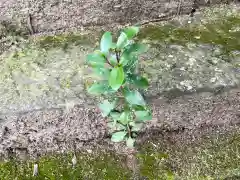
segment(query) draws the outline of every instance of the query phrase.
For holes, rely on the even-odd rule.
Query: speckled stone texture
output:
[[[75,143],[78,150],[91,145],[98,145],[99,140],[109,143],[105,121],[95,109],[97,101],[86,94],[85,88],[89,73],[84,65],[84,57],[95,46],[88,43],[83,43],[78,46],[70,46],[65,50],[58,47],[47,49],[41,49],[33,44],[25,47],[15,47],[8,53],[1,55],[0,79],[0,156],[7,157],[12,151],[20,156],[26,153],[34,157],[49,152],[59,152],[72,150]],[[237,45],[230,57],[221,56],[221,49],[219,45],[188,43],[184,45],[176,44],[166,45],[156,41],[143,58],[140,68],[144,69],[145,75],[151,79],[151,85],[146,95],[148,103],[153,107],[153,120],[145,127],[144,132],[150,131],[154,128],[158,129],[160,133],[165,132],[161,130],[173,131],[184,130],[189,131],[206,127],[238,126],[240,122],[240,91],[239,87],[240,76],[238,72],[239,56]],[[223,9],[215,9],[211,15],[211,17],[218,12],[229,15],[233,8],[229,6],[230,11],[223,13]],[[220,86],[225,87],[224,91],[207,92]],[[238,30],[238,24],[233,24],[230,30]],[[228,40],[238,34],[232,34],[228,31]],[[234,16],[239,15],[237,10]],[[172,92],[165,96],[168,91]],[[154,42],[149,40],[150,44]],[[183,90],[185,95],[181,94]]]
[[[84,26],[104,26],[117,23],[119,24],[134,23],[158,18],[162,16],[174,16],[178,14],[186,14],[190,13],[193,6],[204,5],[211,1],[201,0],[171,0],[173,1],[165,0],[61,0],[0,0],[0,15],[1,19],[17,19],[27,24],[28,19],[28,15],[30,15],[33,29],[36,33],[43,32],[47,32],[77,28]],[[221,2],[226,2],[226,0],[215,0],[210,2],[213,4]]]
[[[71,111],[67,112],[60,109],[40,111],[34,111],[24,114],[18,114],[10,116],[2,117],[0,127],[0,157],[8,157],[11,150],[21,158],[25,152],[32,157],[51,152],[64,152],[75,149],[74,147],[79,150],[89,147],[89,145],[95,145],[101,140],[106,139],[107,130],[106,129],[106,122],[97,111],[93,109],[89,110],[80,106],[76,106]],[[157,98],[149,102],[153,109],[153,120],[147,125],[143,131],[150,131],[157,128],[160,132],[165,130],[170,131],[193,131],[200,128],[217,127],[224,127],[235,126],[240,123],[240,89],[234,89],[217,95],[210,93],[193,94],[193,95],[184,96],[171,100],[164,98]]]
[[[26,151],[30,156],[35,157],[39,154],[43,154],[49,152],[65,152],[68,150],[79,149],[83,147],[86,143],[91,143],[95,140],[103,138],[105,134],[105,126],[100,113],[94,113],[94,110],[90,110],[79,106],[77,106],[68,112],[64,112],[64,111],[60,109],[56,109],[41,111],[34,111],[30,113],[22,114],[18,114],[6,117],[5,118],[6,121],[0,127],[0,155],[7,157],[12,150],[15,153],[20,154]]]

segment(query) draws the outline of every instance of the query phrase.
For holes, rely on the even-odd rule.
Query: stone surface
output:
[[[228,2],[228,0],[216,0],[212,1],[198,0],[183,0],[185,1],[174,0],[170,1],[166,0],[126,0],[122,1],[118,0],[66,0],[62,1],[56,0],[47,1],[43,0],[27,0],[23,1],[17,0],[0,0],[0,15],[1,19],[17,19],[26,25],[28,23],[30,14],[33,30],[37,33],[42,32],[76,28],[83,26],[99,26],[113,24],[121,24],[141,22],[140,21],[157,19],[162,16],[175,16],[179,14],[189,14],[193,6],[198,7],[198,5],[207,5],[209,1],[212,4],[224,2]]]
[[[47,110],[12,116],[5,117],[5,122],[1,123],[1,130],[6,132],[1,134],[0,143],[0,154],[5,154],[7,157],[9,154],[8,150],[11,149],[18,152],[25,151],[32,157],[37,157],[38,154],[43,154],[49,152],[65,152],[68,150],[74,150],[74,148],[81,149],[85,143],[89,143],[102,138],[105,136],[105,126],[100,114],[88,109],[81,107],[77,106],[70,111],[66,112],[62,110]]]
[[[208,10],[204,11],[200,21],[195,18],[191,24],[177,25],[149,25],[142,27],[138,40],[149,45],[149,51],[140,57],[140,70],[142,74],[148,78],[150,82],[150,86],[145,95],[149,98],[164,96],[171,98],[187,93],[211,91],[212,92],[217,92],[222,89],[235,87],[239,85],[239,67],[240,61],[239,50],[239,33],[238,29],[240,20],[239,15],[239,9],[235,6],[223,7],[212,9],[212,15]],[[0,56],[2,65],[0,68],[0,104],[1,102],[0,113],[2,114],[48,108],[68,108],[75,104],[86,104],[90,107],[94,106],[95,99],[86,94],[86,88],[93,79],[88,68],[85,63],[85,58],[87,54],[97,47],[97,43],[99,39],[100,33],[94,33],[91,31],[85,34],[75,34],[40,37],[36,37],[35,42],[30,42],[26,40],[13,46]],[[214,23],[211,25],[211,18],[214,18]],[[220,19],[224,16],[225,20]]]
[[[0,137],[0,153],[6,155],[14,151],[20,154],[27,151],[33,156],[42,153],[54,151],[64,151],[72,148],[71,142],[77,142],[77,148],[80,149],[90,143],[106,137],[105,121],[94,108],[99,100],[85,93],[86,87],[93,81],[89,69],[85,64],[85,56],[97,46],[96,42],[98,35],[91,33],[37,37],[35,41],[27,39],[12,46],[0,56]],[[214,9],[207,9],[200,21],[193,18],[191,23],[186,23],[190,18],[180,20],[169,28],[169,24],[156,24],[144,26],[137,39],[149,45],[149,52],[140,57],[140,70],[150,81],[151,86],[145,94],[154,111],[153,121],[147,125],[145,131],[154,127],[160,130],[164,129],[176,131],[181,130],[190,130],[207,126],[223,126],[238,125],[240,120],[239,115],[240,94],[239,89],[239,38],[239,9],[234,6],[225,6]]]
[[[10,115],[2,117],[0,125],[1,134],[0,135],[0,154],[5,157],[9,156],[9,149],[11,149],[15,152],[22,153],[26,151],[31,157],[35,157],[39,154],[41,155],[50,152],[66,152],[75,148],[79,150],[88,148],[89,144],[95,144],[100,140],[105,140],[107,136],[106,122],[96,110],[76,105],[74,108],[69,111],[65,111],[61,109],[49,110],[33,111],[29,113]],[[164,98],[156,98],[149,102],[153,110],[153,120],[147,124],[143,131],[144,132],[150,132],[150,134],[156,130],[160,133],[167,131],[193,131],[210,127],[222,127],[237,126],[240,122],[240,89],[235,89],[216,95],[210,93],[206,93],[187,95],[171,100]],[[117,146],[116,146],[117,152],[125,150]]]

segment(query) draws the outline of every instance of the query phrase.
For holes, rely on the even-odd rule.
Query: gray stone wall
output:
[[[17,19],[27,25],[31,20],[33,31],[37,33],[76,28],[87,26],[105,25],[117,23],[120,24],[141,22],[142,21],[156,19],[163,16],[174,16],[178,14],[183,14],[190,13],[191,9],[194,5],[207,5],[207,0],[0,0],[0,19]],[[211,3],[217,3],[222,2],[222,0],[215,0]]]

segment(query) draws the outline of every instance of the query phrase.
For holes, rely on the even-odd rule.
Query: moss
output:
[[[26,38],[28,34],[28,32],[26,28],[25,28],[21,22],[15,22],[8,20],[4,20],[0,21],[0,38],[3,38],[9,36],[20,36]]]
[[[195,25],[189,25],[182,27],[177,27],[173,25],[169,24],[165,25],[149,25],[143,28],[140,33],[138,37],[140,39],[147,39],[156,42],[163,42],[167,43],[185,45],[188,43],[209,44],[221,46],[223,47],[225,51],[229,52],[233,50],[240,50],[240,44],[239,39],[240,33],[239,29],[240,20],[240,16],[231,16],[221,20],[200,25],[199,24]]]
[[[149,44],[150,47],[147,54],[142,56],[141,67],[142,71],[150,80],[150,87],[148,92],[146,92],[148,96],[163,94],[167,95],[172,92],[176,93],[179,96],[187,93],[208,91],[213,92],[220,87],[231,87],[239,85],[239,74],[234,71],[238,71],[240,44],[239,38],[240,36],[240,18],[239,13],[233,15],[230,13],[225,17],[220,16],[212,21],[209,17],[207,21],[203,18],[200,22],[194,22],[190,24],[178,25],[172,23],[150,24],[142,28],[138,37],[138,40]]]
[[[54,104],[62,104],[69,98],[75,98],[74,94],[81,94],[81,98],[85,98],[84,89],[84,71],[85,55],[91,48],[86,46],[82,47],[76,46],[72,46],[66,52],[61,48],[55,48],[44,50],[33,44],[31,44],[18,51],[0,56],[2,65],[0,69],[1,73],[0,75],[1,99],[1,112],[8,112],[8,107],[12,105],[18,106],[19,110],[23,110],[25,102],[32,102],[37,100],[35,99],[44,97],[44,103],[51,102]]]
[[[172,169],[168,167],[168,154],[166,154],[160,151],[156,151],[148,144],[149,145],[145,145],[143,149],[137,154],[137,157],[139,161],[140,166],[139,173],[140,171],[140,176],[143,177],[153,180],[156,179],[163,180],[167,179],[169,180],[174,179],[175,174],[174,176]]]
[[[224,134],[220,135],[217,133],[213,135],[209,136],[205,136],[201,141],[197,142],[190,142],[190,139],[186,139],[185,138],[186,142],[172,142],[160,140],[156,139],[150,143],[145,144],[139,153],[139,157],[141,165],[141,174],[146,177],[150,179],[163,179],[172,178],[188,180],[203,179],[215,179],[239,179],[240,175],[240,139],[239,130],[228,134]]]
[[[39,170],[39,174],[36,178],[32,177],[34,161],[22,162],[14,160],[0,164],[0,179],[16,179],[20,180],[45,179],[56,180],[54,179],[63,180],[67,180],[71,179],[78,180],[85,179],[102,180],[106,179],[110,180],[119,179],[127,180],[131,178],[131,172],[119,163],[122,159],[111,153],[106,154],[106,153],[89,154],[87,153],[79,153],[76,155],[77,159],[77,164],[73,169],[71,162],[72,154],[65,154],[49,156],[42,157],[38,162]]]
[[[152,136],[148,141],[139,147],[139,151],[136,155],[139,163],[139,173],[138,177],[153,180],[171,180],[175,179],[186,180],[213,180],[217,179],[222,180],[239,179],[240,175],[240,137],[239,130],[234,130],[233,132],[223,133],[224,134],[215,133],[207,134],[196,141],[192,141],[188,138],[185,138],[173,141],[169,140],[172,137],[164,138],[156,137]],[[73,179],[92,179],[109,180],[113,179],[130,180],[133,176],[132,172],[127,168],[125,158],[124,156],[118,156],[110,152],[96,152],[86,153],[82,152],[77,154],[77,164],[75,168],[72,168],[71,160],[73,156],[72,153],[64,154],[57,154],[45,156],[38,161],[40,175],[35,178],[32,177],[32,173],[34,161],[21,162],[16,160],[0,163],[0,179],[17,179],[21,180],[40,179],[64,180]]]
[[[95,35],[93,34],[91,34],[91,38],[89,37],[90,35],[84,35],[76,33],[70,33],[68,34],[63,34],[52,36],[46,36],[37,39],[37,44],[39,44],[40,48],[48,49],[53,48],[62,48],[65,50],[71,45],[79,46],[82,45],[93,45],[97,40]]]

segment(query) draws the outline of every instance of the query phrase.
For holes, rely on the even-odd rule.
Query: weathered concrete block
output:
[[[39,32],[52,31],[73,28],[77,28],[83,26],[97,26],[95,25],[105,26],[109,24],[122,23],[134,23],[158,18],[164,16],[174,16],[180,14],[190,13],[193,6],[204,5],[208,4],[208,1],[202,0],[171,0],[173,1],[165,0],[90,0],[63,0],[65,1],[53,0],[48,1],[42,0],[27,0],[23,1],[17,0],[0,0],[0,18],[20,18],[27,23],[30,15],[32,25],[35,32]],[[215,3],[226,2],[221,0],[211,1],[211,3]]]

